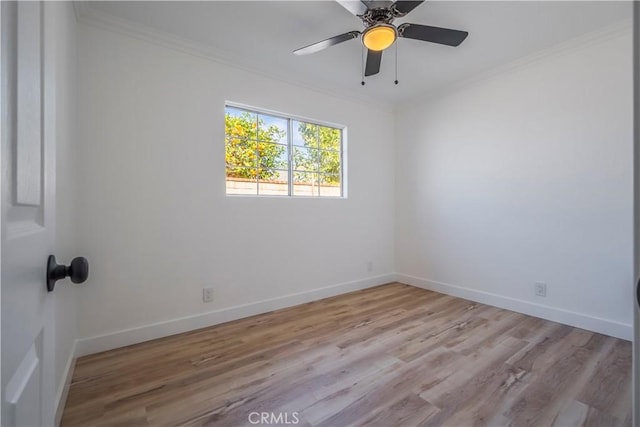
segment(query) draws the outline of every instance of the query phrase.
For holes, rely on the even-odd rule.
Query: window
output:
[[[226,195],[302,196],[313,197],[343,197],[343,132],[341,128],[258,111],[227,105],[225,109],[225,133]]]

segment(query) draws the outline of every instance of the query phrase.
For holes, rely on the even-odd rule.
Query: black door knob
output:
[[[48,292],[52,292],[54,289],[56,281],[69,277],[73,283],[82,283],[88,279],[88,262],[86,258],[82,257],[74,258],[69,266],[62,265],[58,265],[54,255],[50,255],[48,259],[47,268],[47,288]]]

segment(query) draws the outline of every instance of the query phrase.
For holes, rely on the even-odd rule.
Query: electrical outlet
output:
[[[208,288],[203,288],[203,302],[208,303],[208,302],[212,302],[214,298],[214,288],[210,287]]]
[[[373,264],[372,261],[368,261],[367,264],[367,270],[368,272],[372,272],[373,268]]]
[[[545,297],[546,297],[547,291],[547,284],[543,282],[536,282],[534,285],[534,291],[536,296]]]

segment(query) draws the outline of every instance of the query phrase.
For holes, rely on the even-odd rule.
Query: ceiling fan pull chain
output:
[[[395,80],[394,82],[396,86],[398,83],[398,42],[396,39],[395,46]]]
[[[362,80],[361,81],[361,85],[363,86],[365,85],[364,76],[364,63],[365,59],[364,50],[364,45],[362,45],[361,52],[362,52],[361,57],[361,76]]]

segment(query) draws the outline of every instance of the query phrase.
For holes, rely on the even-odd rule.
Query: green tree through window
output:
[[[321,196],[338,197],[342,196],[342,129],[279,116],[260,113],[241,108],[227,106],[225,114],[225,154],[227,185],[227,194],[310,196]]]
[[[285,146],[275,144],[286,134],[276,126],[272,125],[265,128],[263,120],[248,112],[244,112],[239,116],[234,116],[228,113],[225,114],[226,154],[227,176],[241,178],[264,179],[273,178],[278,175],[275,169],[287,169],[287,160],[280,159],[286,150]]]
[[[304,142],[305,150],[295,149],[293,150],[294,163],[297,169],[305,171],[313,171],[318,173],[318,183],[336,184],[340,184],[340,172],[341,164],[340,157],[341,131],[338,129],[302,122],[298,122],[298,130]],[[309,174],[309,172],[294,172],[294,177],[298,180],[304,180]]]

